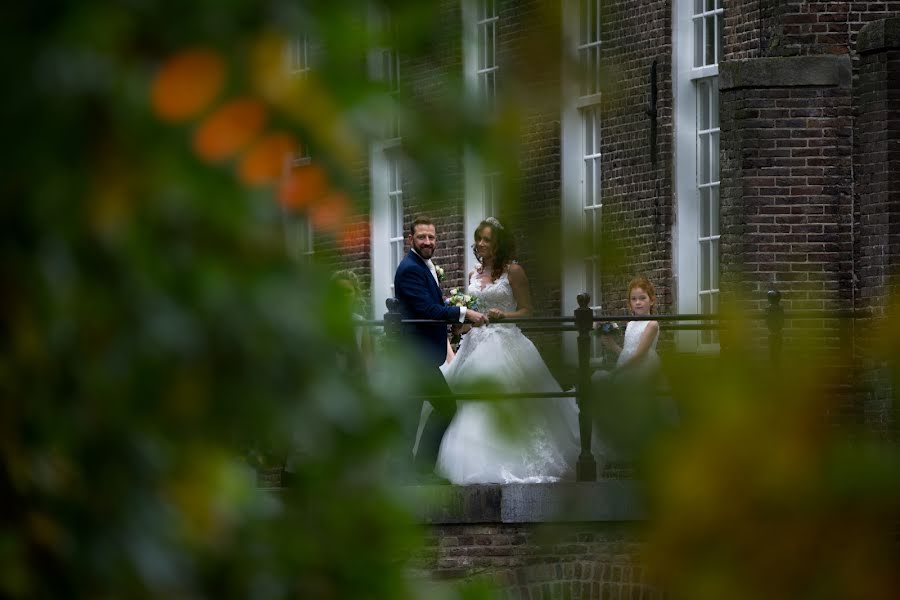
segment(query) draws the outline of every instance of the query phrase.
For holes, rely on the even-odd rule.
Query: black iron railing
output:
[[[591,363],[591,337],[595,322],[622,322],[646,320],[656,320],[664,330],[720,330],[727,321],[736,318],[718,314],[689,314],[634,316],[595,315],[590,306],[590,295],[583,293],[577,296],[578,306],[571,317],[530,317],[503,319],[502,324],[515,324],[530,332],[577,332],[577,369],[574,391],[546,392],[518,392],[485,394],[469,393],[456,393],[450,395],[454,400],[548,398],[575,397],[579,412],[580,453],[576,467],[577,481],[595,481],[597,477],[597,464],[591,449],[593,430],[589,399],[593,367]],[[764,321],[768,331],[767,342],[771,364],[776,368],[781,365],[783,348],[783,332],[786,319],[796,320],[815,319],[819,320],[840,319],[840,348],[852,349],[853,320],[866,315],[856,311],[814,311],[792,312],[787,316],[780,303],[781,293],[770,289],[767,293],[768,307],[763,311],[738,317],[744,319]],[[387,310],[383,320],[358,321],[356,325],[383,327],[388,340],[395,342],[400,338],[404,324],[443,322],[423,319],[404,320],[400,311],[400,303],[395,297],[386,300]],[[434,397],[422,396],[416,399],[427,400]]]

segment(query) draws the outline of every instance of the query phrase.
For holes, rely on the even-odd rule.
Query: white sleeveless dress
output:
[[[577,406],[573,398],[541,398],[488,401],[459,401],[458,410],[442,441],[436,471],[455,484],[495,483],[534,483],[574,479],[574,467],[579,452]],[[560,392],[560,388],[532,342],[514,324],[492,323],[486,326],[473,328],[464,336],[454,360],[442,370],[451,388],[455,393],[483,389],[507,392]],[[478,310],[485,313],[492,308],[513,312],[517,307],[508,277],[505,272],[499,279],[483,287],[473,277],[467,290],[479,298]]]
[[[626,327],[622,349],[617,361],[617,366],[622,364],[636,352],[641,338],[646,328],[651,321],[630,321]],[[659,357],[656,351],[656,347],[659,335],[657,331],[650,348],[641,361],[637,364],[629,368],[629,376],[642,377],[650,377],[655,375],[659,368]]]

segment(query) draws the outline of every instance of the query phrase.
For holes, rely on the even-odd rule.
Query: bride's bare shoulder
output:
[[[507,268],[507,272],[508,276],[511,281],[519,281],[527,279],[524,268],[520,264],[516,262],[511,262]]]

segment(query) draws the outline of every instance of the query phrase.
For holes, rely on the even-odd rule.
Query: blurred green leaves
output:
[[[360,233],[345,222],[365,207],[357,176],[383,86],[366,78],[365,51],[388,38],[367,26],[370,2],[210,2],[17,2],[3,10],[0,62],[12,77],[2,96],[3,145],[0,329],[0,494],[4,507],[0,537],[0,595],[7,597],[204,597],[401,598],[417,594],[405,578],[403,559],[418,541],[390,487],[384,485],[385,457],[393,450],[407,398],[420,384],[391,352],[370,382],[338,370],[334,357],[351,337],[348,310],[329,296],[324,267],[287,260],[281,235],[282,209],[303,211],[341,246]],[[855,375],[801,362],[779,375],[753,369],[753,361],[726,359],[712,367],[670,361],[667,373],[682,415],[680,427],[663,432],[642,427],[649,404],[607,420],[638,448],[655,499],[649,558],[678,598],[887,597],[897,582],[885,529],[895,522],[899,495],[896,447],[826,428],[821,417],[834,395],[816,382],[849,380]],[[400,101],[410,125],[403,137],[429,201],[438,206],[457,182],[446,161],[465,148],[486,149],[485,160],[505,171],[504,211],[515,212],[520,184],[515,157],[524,119],[554,108],[558,86],[513,85],[512,108],[489,124],[464,99],[458,63],[446,60],[438,65],[448,93],[429,103],[411,94]],[[426,2],[385,2],[401,32],[397,47],[427,64],[458,48],[459,26]],[[283,40],[300,32],[327,42],[329,51],[305,83],[283,77]],[[525,81],[560,63],[558,38],[550,34],[529,39],[515,72]],[[243,456],[252,449],[260,464],[279,467],[291,455],[294,484],[282,494],[261,491]],[[300,141],[317,155],[316,165],[276,189],[284,149]],[[598,249],[612,270],[627,267],[614,234],[626,228],[606,220]],[[896,382],[897,322],[894,318],[874,346]],[[557,30],[559,7],[548,2],[536,16]],[[534,248],[559,248],[557,228],[536,239]],[[174,92],[155,87],[175,64]],[[556,249],[538,257],[556,274]],[[567,231],[562,240],[581,248],[580,235]]]

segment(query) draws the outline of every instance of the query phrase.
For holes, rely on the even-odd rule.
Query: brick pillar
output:
[[[854,142],[854,164],[858,210],[857,239],[858,307],[871,310],[875,318],[862,331],[881,331],[880,319],[891,301],[897,302],[900,295],[900,17],[870,23],[861,30],[857,42],[859,61],[853,96],[857,118]],[[897,383],[890,380],[890,372],[884,356],[867,356],[866,361],[872,392],[865,402],[865,416],[867,427],[880,435],[897,440],[897,408],[892,400]],[[865,350],[872,344],[862,343],[861,348]]]
[[[720,68],[722,257],[722,290],[725,301],[740,299],[744,308],[763,309],[769,287],[781,291],[785,310],[850,308],[852,300],[852,123],[850,58],[845,56],[766,57],[723,62]],[[836,336],[823,340],[823,347],[836,346]]]

